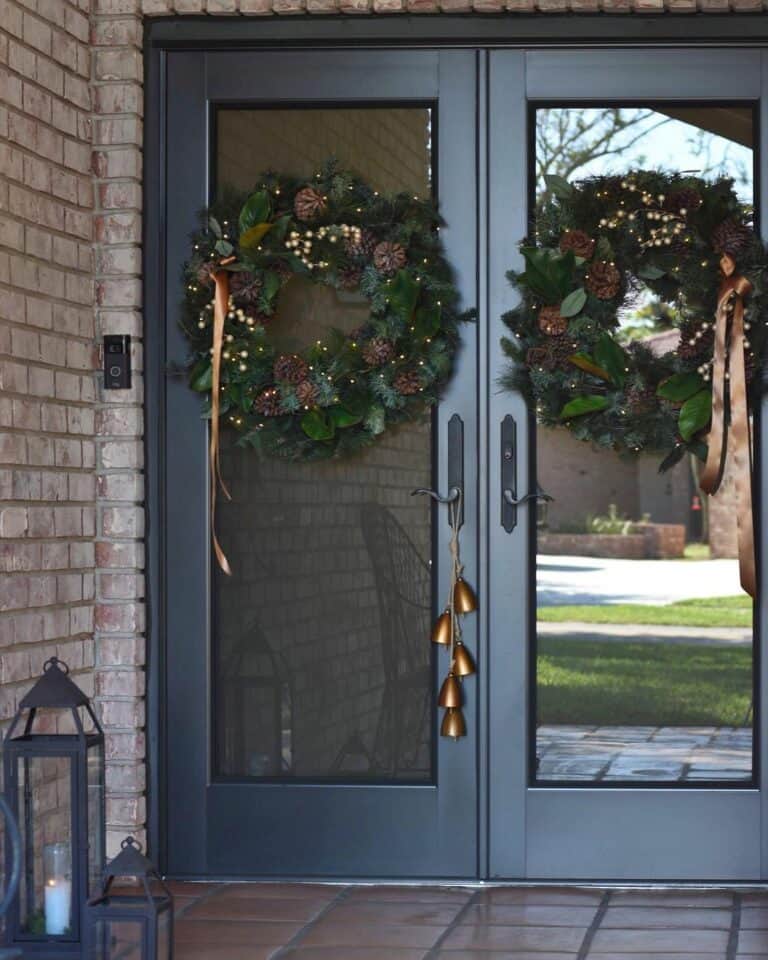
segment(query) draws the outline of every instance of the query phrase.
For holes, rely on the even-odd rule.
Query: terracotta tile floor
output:
[[[173,882],[177,913],[176,960],[588,960],[768,960],[768,890],[731,892],[691,890],[670,891],[500,887],[365,886],[277,883],[251,884],[200,884]]]

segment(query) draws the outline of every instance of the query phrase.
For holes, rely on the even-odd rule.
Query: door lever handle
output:
[[[450,488],[447,496],[442,496],[436,491],[426,488],[418,488],[411,491],[411,496],[420,495],[427,495],[440,504],[449,504],[454,502],[459,498],[460,494],[459,488],[454,486]]]
[[[529,493],[517,500],[510,489],[503,489],[503,495],[504,501],[508,504],[516,507],[521,505],[530,500],[549,502],[555,500],[552,496],[540,490],[536,492]]]

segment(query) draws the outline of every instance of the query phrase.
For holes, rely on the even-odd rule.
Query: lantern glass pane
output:
[[[90,745],[87,756],[88,825],[89,837],[88,878],[89,896],[95,895],[100,887],[103,862],[104,839],[103,835],[104,825],[103,807],[104,801],[104,781],[103,742]]]
[[[73,894],[72,855],[71,762],[68,757],[41,756],[37,757],[18,757],[18,805],[23,857],[19,903],[20,930],[25,934],[36,936],[73,936],[72,912]]]
[[[129,920],[121,918],[113,920],[96,920],[91,933],[87,960],[141,960],[144,956],[143,949],[145,924],[144,919]]]

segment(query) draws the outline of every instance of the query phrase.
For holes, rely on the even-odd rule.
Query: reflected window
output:
[[[352,458],[336,462],[289,463],[259,458],[228,434],[222,438],[223,469],[234,499],[219,502],[219,533],[235,572],[232,577],[214,574],[213,633],[214,771],[222,779],[258,778],[429,781],[432,776],[432,691],[429,634],[432,612],[432,531],[429,505],[408,495],[413,488],[432,486],[432,426],[429,417],[389,431],[375,445]],[[377,107],[368,109],[220,109],[216,118],[215,188],[249,191],[260,173],[272,169],[309,177],[332,155],[382,192],[432,193],[432,121],[430,109]],[[293,278],[285,289],[270,331],[281,348],[292,351],[323,336],[331,326],[348,332],[368,321],[369,305],[364,297]]]
[[[650,454],[631,461],[579,441],[566,431],[536,427],[537,481],[555,499],[539,507],[535,534],[537,558],[536,725],[532,767],[536,782],[579,784],[687,784],[717,782],[746,785],[752,783],[754,707],[752,601],[739,588],[733,484],[726,477],[721,493],[711,500],[698,488],[699,461],[686,459],[665,474],[658,474],[658,458]],[[545,108],[536,112],[536,208],[545,200],[545,175],[557,174],[570,180],[647,168],[692,173],[706,178],[731,177],[744,204],[753,204],[754,116],[751,106]],[[662,353],[675,348],[679,336],[671,307],[642,289],[621,315],[619,335],[626,342],[635,339]]]

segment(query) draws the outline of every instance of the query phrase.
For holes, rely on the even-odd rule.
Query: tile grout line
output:
[[[603,895],[594,917],[586,931],[575,960],[586,960],[594,938],[606,914],[612,894],[612,891],[606,891]]]
[[[322,919],[335,907],[344,901],[350,894],[353,888],[350,886],[344,886],[334,898],[330,901],[310,920],[305,924],[284,944],[278,947],[276,951],[270,955],[269,960],[278,960],[287,956],[288,952],[299,945],[304,938],[318,923]]]
[[[434,960],[438,955],[439,950],[449,935],[459,925],[461,920],[471,907],[474,906],[478,898],[485,890],[479,889],[472,894],[464,905],[459,910],[453,920],[449,923],[433,945],[424,955],[422,960]]]
[[[726,960],[735,960],[738,944],[742,910],[742,895],[739,893],[734,893],[733,898],[733,904],[731,918],[731,923],[726,951]]]

